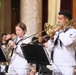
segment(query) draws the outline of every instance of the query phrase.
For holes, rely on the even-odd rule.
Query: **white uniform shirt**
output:
[[[72,28],[71,28],[69,29],[65,32],[66,33],[62,32],[59,34],[57,31],[57,33],[54,38],[54,40],[55,42],[56,37],[57,39],[58,33],[59,35],[58,43],[55,47],[54,44],[53,46],[54,42],[53,43],[50,41],[51,43],[50,42],[51,46],[48,47],[54,50],[54,54],[53,59],[54,57],[54,63],[57,65],[61,65],[74,66],[76,65],[75,57],[76,43],[76,30]],[[62,43],[62,48],[60,45],[60,39]]]
[[[11,67],[11,68],[28,68],[28,63],[27,63],[27,60],[24,58],[23,53],[21,47],[20,47],[22,43],[28,44],[27,43],[28,43],[31,41],[29,38],[28,39],[22,40],[17,44],[17,47],[16,50],[14,48],[13,55],[12,55],[12,58],[9,67]],[[17,39],[17,43],[21,38],[19,38]],[[27,35],[24,36],[24,38],[27,38]],[[20,54],[20,55],[17,55]],[[17,54],[17,53],[19,53]],[[20,56],[21,55],[21,56]]]

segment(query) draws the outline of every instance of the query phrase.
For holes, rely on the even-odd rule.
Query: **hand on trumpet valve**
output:
[[[55,33],[58,31],[63,30],[63,26],[57,26],[56,29],[52,30],[51,36],[50,37],[52,41],[54,38]]]

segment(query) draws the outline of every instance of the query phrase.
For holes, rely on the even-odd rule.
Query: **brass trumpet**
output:
[[[51,36],[53,31],[54,30],[59,26],[63,26],[63,30],[70,27],[71,26],[72,26],[76,25],[76,18],[71,20],[70,20],[61,24],[51,25],[47,23],[45,23],[44,28],[46,31],[47,35]]]
[[[43,32],[46,32],[47,35],[46,35],[41,38],[44,38],[49,35],[50,37],[53,33],[53,29],[54,30],[59,26],[63,26],[63,30],[70,27],[70,26],[74,26],[76,23],[76,19],[71,19],[73,20],[70,20],[61,24],[51,25],[47,23],[44,24],[44,30],[40,32],[34,34],[26,38],[26,39],[31,37],[37,34],[39,34]],[[30,44],[34,42],[38,40],[35,40],[29,43]],[[22,46],[26,46],[28,44],[22,44],[24,45],[20,45]]]

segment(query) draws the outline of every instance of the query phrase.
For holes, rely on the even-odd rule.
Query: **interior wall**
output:
[[[4,31],[4,0],[0,0],[0,37],[1,35]]]
[[[42,30],[44,30],[44,27],[45,23],[49,22],[48,21],[48,0],[42,0]],[[44,32],[42,33],[43,37],[46,33]]]
[[[76,0],[73,0],[73,18],[75,18],[76,20]],[[76,24],[74,27],[76,28]]]
[[[4,21],[4,32],[9,33],[11,33],[11,0],[4,0],[4,18],[5,16]]]
[[[58,13],[60,10],[60,1],[62,0],[48,0],[48,23],[52,25],[55,25],[57,22],[57,17]]]
[[[12,24],[11,28],[11,32],[14,33],[15,33],[15,27],[20,21],[20,0],[11,0],[11,26]]]
[[[61,0],[60,6],[60,10],[70,10],[68,11],[72,12],[72,8],[73,0]]]
[[[11,0],[0,0],[0,6],[1,4],[0,9],[0,37],[2,33],[11,33]]]

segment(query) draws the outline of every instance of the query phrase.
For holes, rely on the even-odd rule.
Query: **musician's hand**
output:
[[[51,35],[50,38],[52,41],[54,38],[54,36],[56,32],[57,31],[53,30]]]
[[[12,46],[14,49],[16,47],[15,43],[11,40],[8,41],[10,42],[8,42],[10,46]]]
[[[55,32],[62,30],[63,30],[63,26],[58,26],[55,30]]]
[[[74,69],[74,74],[76,75],[76,69]]]
[[[57,26],[56,29],[52,30],[50,38],[52,41],[54,38],[54,36],[57,31],[63,30],[63,26]]]
[[[4,49],[7,47],[4,45],[0,46]]]
[[[30,71],[28,75],[34,75],[36,74],[32,71]]]
[[[30,68],[29,75],[35,75],[36,71],[36,70],[35,66],[31,66]]]

